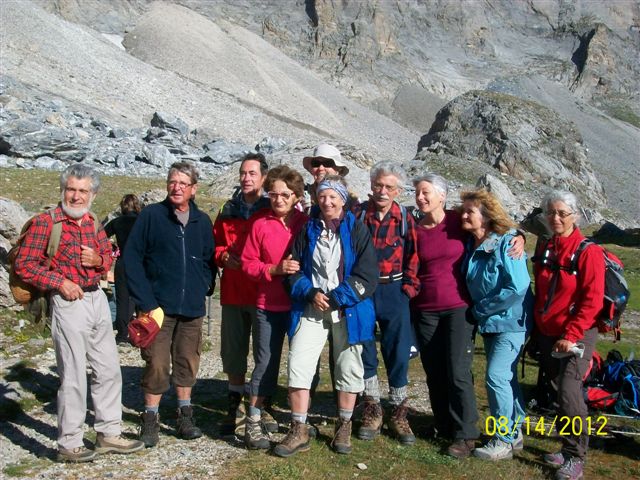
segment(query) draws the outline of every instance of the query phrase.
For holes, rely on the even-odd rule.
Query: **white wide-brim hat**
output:
[[[339,175],[346,176],[349,172],[348,167],[343,163],[340,151],[333,145],[323,143],[316,146],[313,152],[313,156],[303,158],[303,166],[307,171],[311,172],[311,161],[318,158],[332,160]]]

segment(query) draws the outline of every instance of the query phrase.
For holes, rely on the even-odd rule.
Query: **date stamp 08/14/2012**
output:
[[[518,425],[520,430],[527,436],[537,434],[541,436],[550,436],[555,432],[561,436],[579,436],[583,434],[602,436],[606,436],[607,432],[604,429],[607,423],[607,418],[604,416],[580,418],[582,417],[556,416],[550,417],[532,417],[526,416],[517,418],[515,423],[509,426],[509,419],[504,416],[497,417],[492,416],[488,416],[485,421],[485,433],[490,436],[499,435],[505,436],[509,435],[514,436]]]

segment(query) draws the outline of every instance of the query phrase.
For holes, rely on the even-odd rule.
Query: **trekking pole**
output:
[[[207,298],[207,336],[211,337],[212,327],[211,317],[212,303],[211,305],[213,295],[212,295],[208,297]]]

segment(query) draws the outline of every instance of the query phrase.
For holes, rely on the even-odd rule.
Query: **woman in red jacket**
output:
[[[599,248],[594,245],[587,247],[580,255],[575,272],[571,267],[571,258],[584,238],[577,225],[579,217],[576,196],[566,191],[552,191],[543,198],[542,207],[548,224],[553,235],[543,252],[538,252],[539,259],[534,268],[536,290],[535,319],[541,356],[540,365],[557,390],[557,399],[559,406],[557,427],[561,428],[566,422],[561,421],[561,417],[566,416],[570,423],[561,436],[562,448],[560,452],[544,455],[544,461],[551,466],[559,467],[555,479],[578,479],[583,477],[583,468],[586,457],[589,435],[586,418],[588,414],[582,391],[582,380],[587,371],[597,339],[596,317],[603,307],[605,258]],[[581,356],[571,352],[577,346],[585,348]]]

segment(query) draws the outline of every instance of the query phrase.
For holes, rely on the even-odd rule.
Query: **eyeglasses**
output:
[[[334,161],[329,159],[312,159],[310,163],[312,168],[317,168],[321,166],[333,168],[336,166]]]
[[[292,192],[277,192],[271,191],[267,193],[268,197],[272,200],[277,200],[280,196],[286,201],[290,199],[293,195],[296,195]]]
[[[377,191],[381,191],[385,189],[389,192],[393,192],[397,190],[398,186],[387,185],[378,183],[376,183],[372,185],[372,190]]]
[[[178,187],[181,190],[183,190],[194,185],[191,183],[182,182],[176,181],[169,181],[168,184],[169,187],[172,188]]]
[[[559,216],[562,219],[566,218],[571,215],[575,212],[569,212],[561,210],[550,210],[545,214],[549,217]]]

